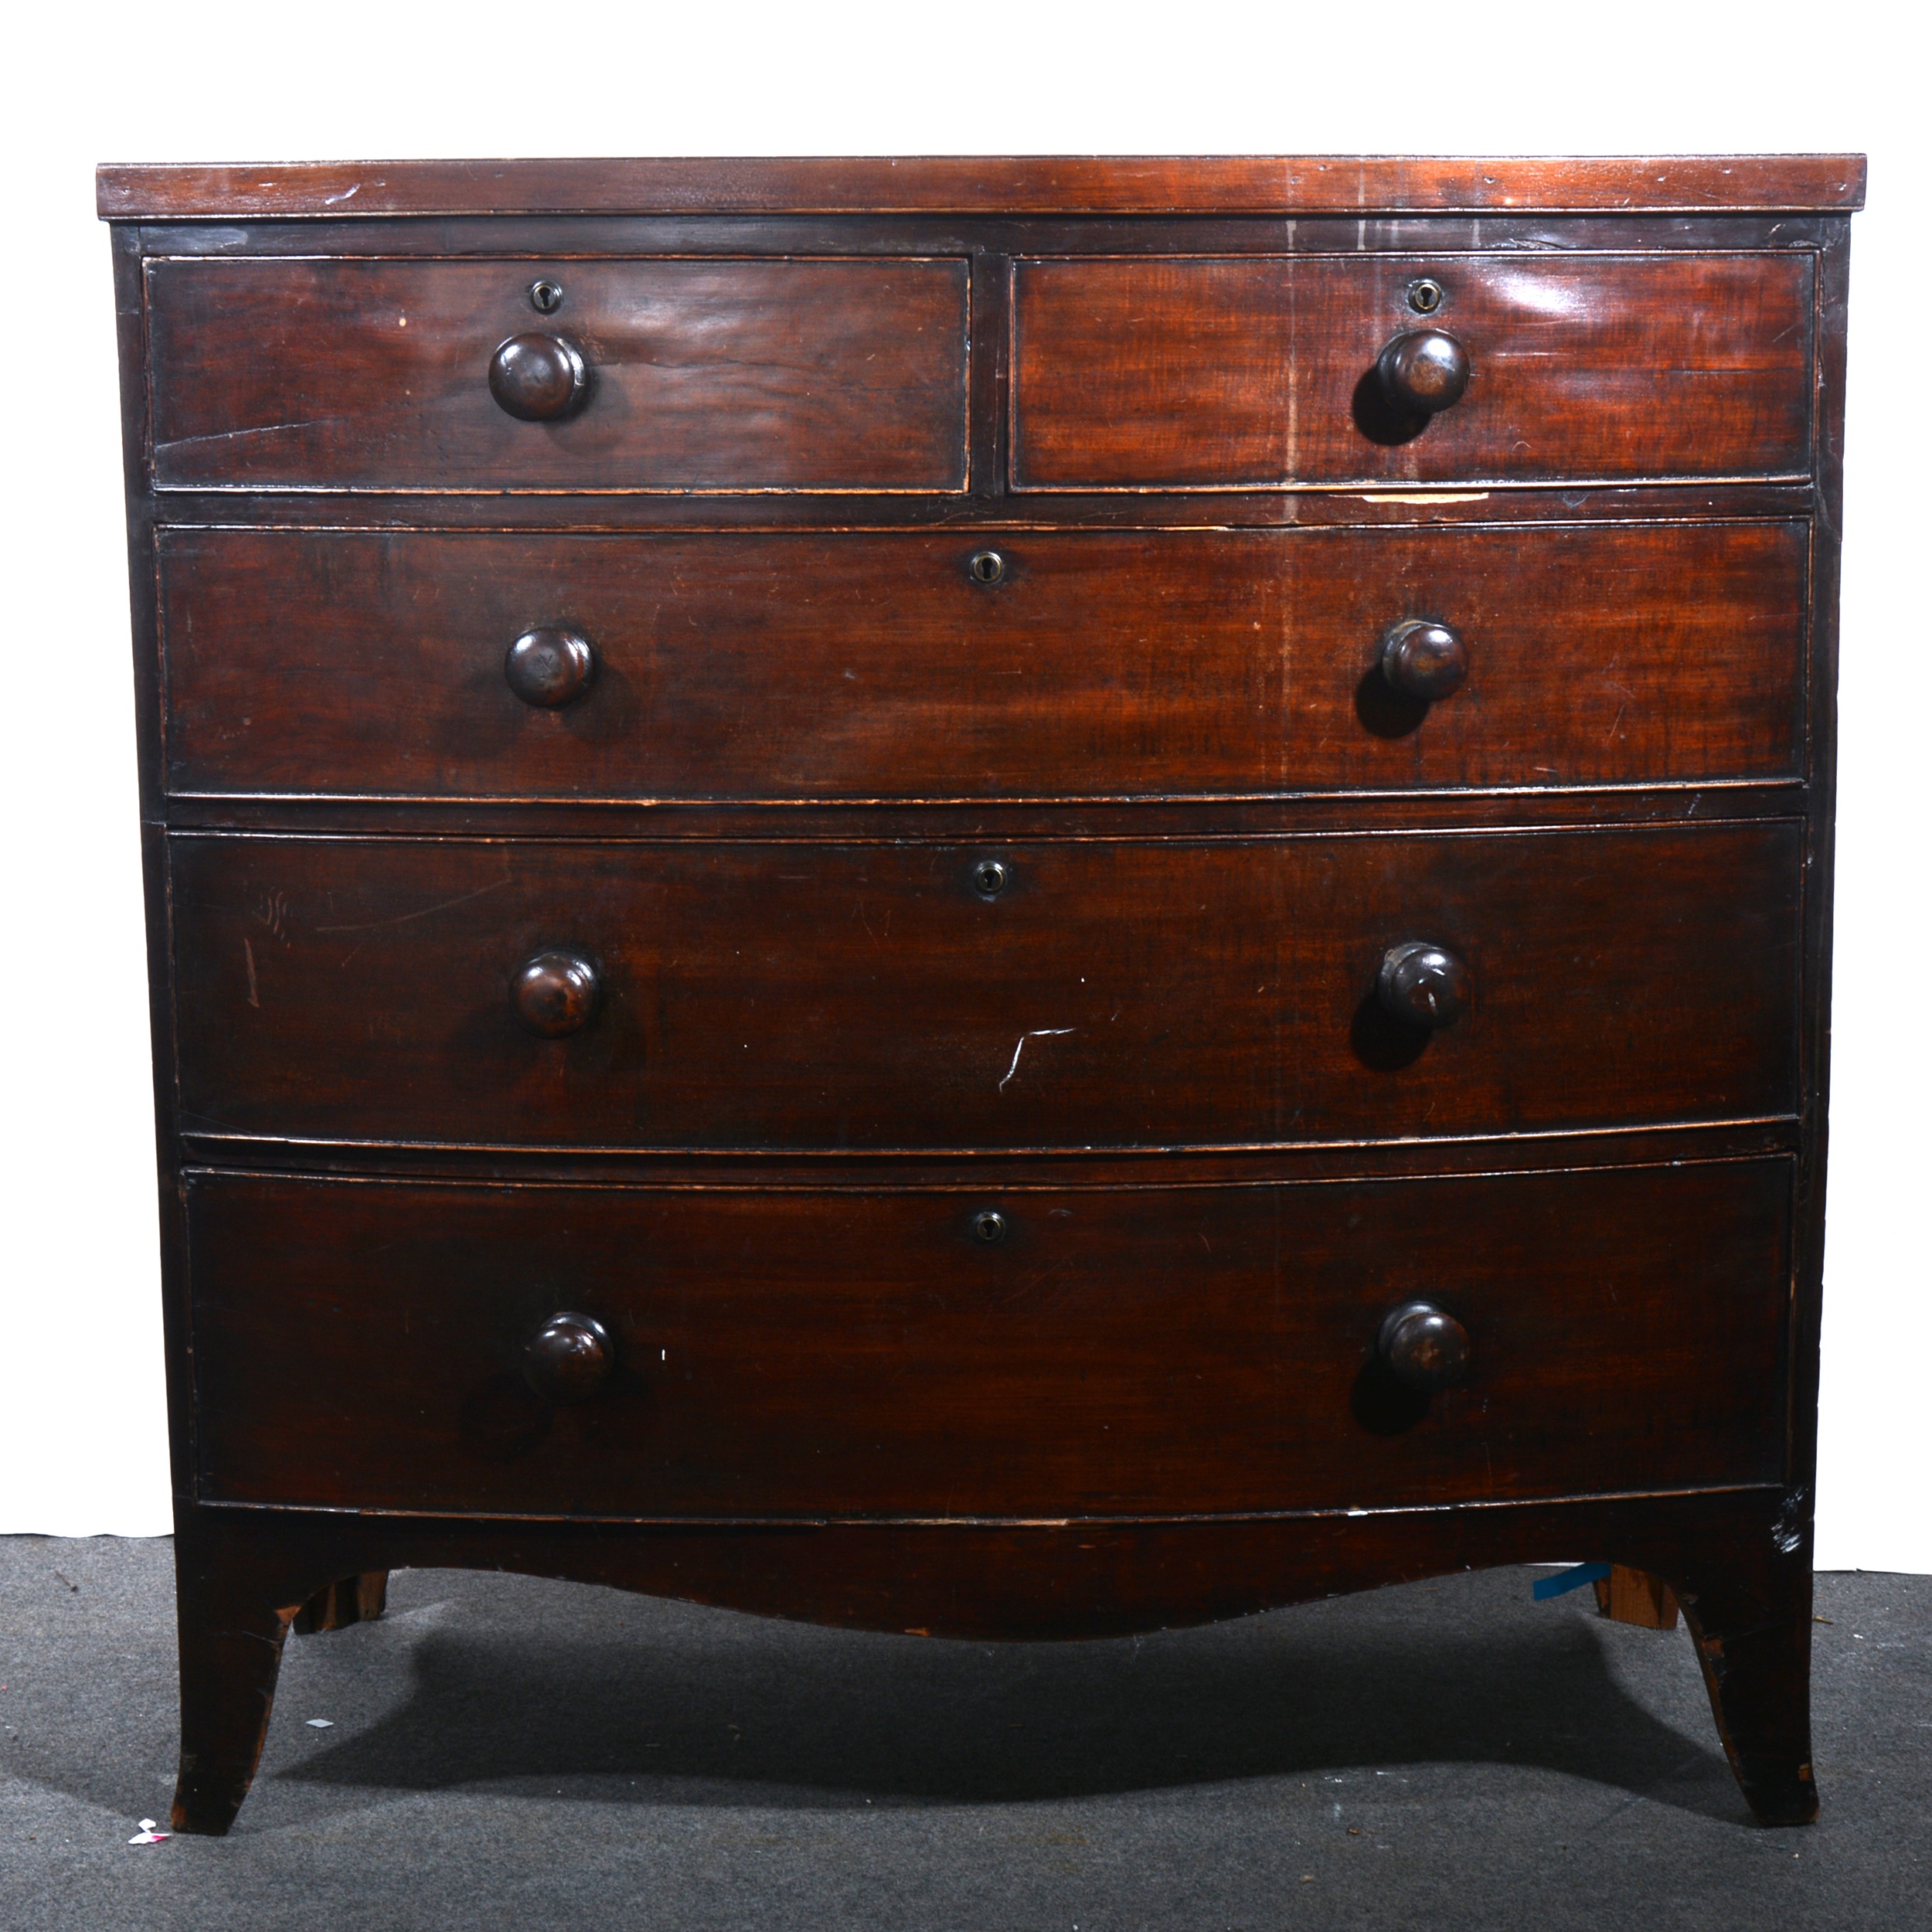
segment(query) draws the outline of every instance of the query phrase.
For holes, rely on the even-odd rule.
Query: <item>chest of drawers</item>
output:
[[[373,1608],[389,1566],[496,1566],[920,1636],[1097,1636],[1213,1619],[1452,1568],[1573,1555],[1645,1570],[1682,1600],[1743,1793],[1767,1822],[1812,1816],[1807,1684],[1828,975],[1835,590],[1848,233],[1862,163],[1816,157],[1733,160],[609,162],[103,169],[119,291],[179,1577],[182,1830],[226,1831],[253,1774],[286,1632]]]

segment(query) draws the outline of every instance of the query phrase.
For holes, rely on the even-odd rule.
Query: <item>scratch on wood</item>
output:
[[[424,908],[386,919],[366,923],[319,926],[314,930],[318,934],[367,932],[388,928],[431,916],[479,897],[512,883],[508,875],[476,889]]]
[[[253,956],[251,943],[245,936],[243,942],[247,978],[248,1003],[253,1008],[260,1009],[256,968]]]
[[[1012,1060],[1006,1073],[998,1083],[996,1090],[1002,1092],[1015,1073],[1026,1043],[1029,1039],[1068,1035],[1077,1030],[1071,1026],[1053,1029],[1035,1029],[1022,1033],[1016,1044]]]

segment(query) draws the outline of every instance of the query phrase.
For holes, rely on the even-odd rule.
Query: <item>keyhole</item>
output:
[[[975,1239],[982,1244],[990,1245],[996,1244],[1004,1240],[1007,1230],[1007,1224],[1002,1213],[994,1210],[982,1210],[973,1217],[972,1227]]]
[[[980,862],[974,869],[973,881],[975,889],[985,897],[995,896],[1004,889],[1008,880],[1007,870],[1000,862],[988,859]]]
[[[547,315],[555,312],[561,305],[565,294],[562,286],[554,281],[545,277],[533,283],[528,291],[532,305],[539,312]]]
[[[969,571],[977,583],[988,586],[998,583],[1005,573],[1005,560],[998,552],[988,549],[975,553],[970,560]]]
[[[1444,297],[1444,292],[1440,284],[1431,278],[1424,277],[1417,280],[1410,285],[1407,294],[1408,304],[1415,313],[1425,315],[1434,313],[1440,307]]]

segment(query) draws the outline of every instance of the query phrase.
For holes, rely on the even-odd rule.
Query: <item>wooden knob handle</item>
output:
[[[587,372],[581,355],[572,343],[555,335],[534,332],[512,337],[498,346],[490,361],[488,379],[492,394],[500,406],[512,416],[524,420],[555,420],[567,416],[581,403],[587,388]]]
[[[519,1019],[532,1032],[546,1037],[560,1037],[581,1029],[594,1015],[600,990],[600,977],[594,962],[578,953],[553,950],[534,955],[518,971],[512,985],[512,1002]]]
[[[589,689],[596,673],[596,655],[590,642],[577,633],[560,628],[541,627],[523,632],[510,646],[505,663],[505,678],[515,696],[531,706],[557,709],[573,702]]]
[[[1462,397],[1471,377],[1471,366],[1467,352],[1456,338],[1440,329],[1423,329],[1406,332],[1388,342],[1378,359],[1377,369],[1385,388],[1401,407],[1419,414],[1430,415],[1451,406]]]
[[[1384,1007],[1398,1019],[1432,1030],[1447,1027],[1461,1015],[1468,1003],[1471,985],[1467,966],[1455,954],[1431,942],[1411,941],[1393,946],[1384,954],[1378,978],[1377,992]]]
[[[1464,682],[1468,670],[1468,650],[1462,638],[1451,627],[1430,621],[1411,620],[1395,625],[1383,638],[1379,664],[1384,679],[1396,691],[1419,701],[1431,702],[1449,696]]]
[[[1464,1378],[1469,1366],[1470,1341],[1467,1331],[1454,1318],[1428,1301],[1415,1300],[1392,1311],[1383,1321],[1378,1340],[1379,1353],[1391,1373],[1404,1385],[1422,1393],[1434,1393],[1453,1386]]]
[[[593,1318],[571,1311],[554,1315],[527,1344],[524,1352],[524,1372],[529,1386],[543,1399],[558,1404],[581,1401],[594,1393],[607,1379],[614,1363],[615,1351],[607,1330]]]

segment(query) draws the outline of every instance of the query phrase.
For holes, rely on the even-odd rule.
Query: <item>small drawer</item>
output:
[[[526,260],[160,260],[148,267],[152,471],[156,488],[331,491],[960,491],[966,479],[967,264],[955,258],[571,260],[551,270]]]
[[[1087,1191],[1023,1184],[955,1192],[471,1185],[197,1175],[187,1192],[198,1482],[204,1501],[369,1509],[677,1518],[1029,1517],[1417,1506],[1780,1481],[1784,1431],[1791,1164],[1784,1159],[1392,1182]],[[1434,1363],[1386,1325],[1417,1301],[1436,1311]]]
[[[1296,791],[1789,779],[1801,770],[1807,526],[1784,522],[1276,532],[625,535],[168,529],[159,539],[168,784],[178,794],[758,801],[1045,799],[1257,795]],[[1391,632],[1427,620],[1448,627],[1462,658],[1458,682],[1433,699],[1406,686],[1386,662]]]
[[[1372,483],[1538,482],[1807,476],[1811,468],[1812,258],[1798,253],[1036,259],[1015,264],[1010,468],[1014,487],[1029,490],[1246,489]],[[1414,405],[1429,373],[1400,372],[1399,338],[1448,338],[1431,405],[1451,394],[1456,353],[1467,386],[1434,413]]]
[[[1005,845],[294,838],[176,833],[169,842],[179,1097],[184,1131],[196,1134],[571,1147],[808,1150],[1219,1146],[1346,1138],[1488,1134],[1785,1116],[1793,1111],[1801,828],[1781,821],[1590,831],[1015,842]]]

